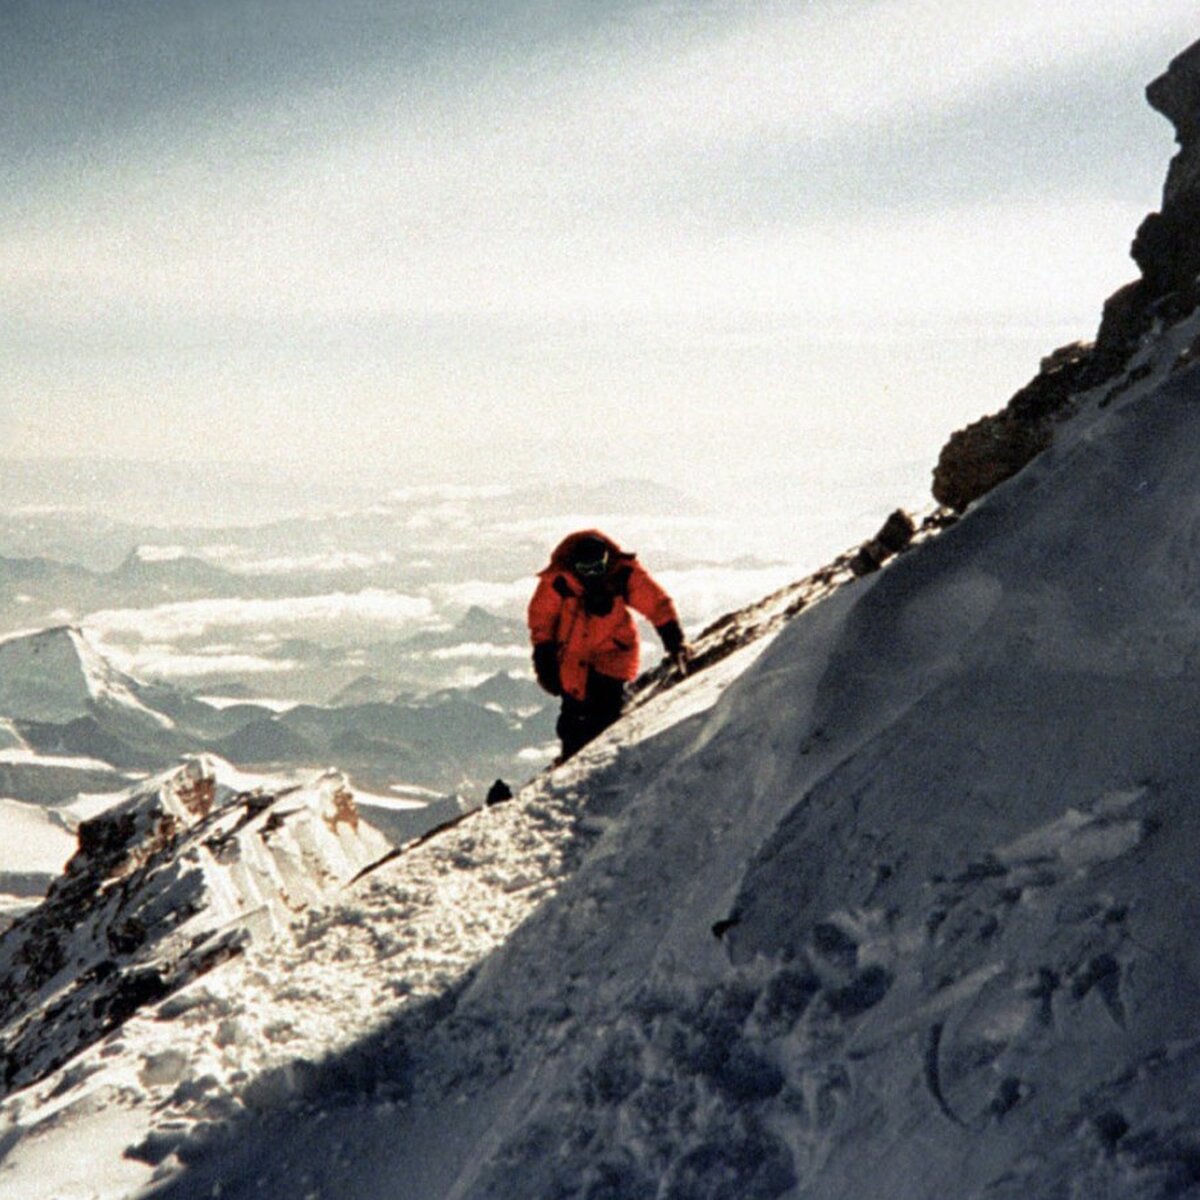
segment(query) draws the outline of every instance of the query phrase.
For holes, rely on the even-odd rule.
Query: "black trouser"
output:
[[[621,680],[601,674],[593,670],[589,672],[584,700],[579,700],[564,694],[556,731],[561,741],[563,759],[571,756],[615,722],[620,717],[625,699],[625,683]]]

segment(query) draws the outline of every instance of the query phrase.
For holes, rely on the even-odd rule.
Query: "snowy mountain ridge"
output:
[[[0,939],[0,1021],[4,1087],[8,1091],[35,1082],[125,1022],[146,1004],[158,1002],[242,949],[249,937],[270,938],[288,929],[296,913],[322,901],[365,866],[385,854],[391,843],[360,818],[352,790],[335,774],[272,791],[210,756],[199,756],[178,769],[131,788],[128,798],[78,827],[78,850],[39,908]]]
[[[530,681],[501,674],[493,676],[486,691],[460,687],[421,697],[394,696],[380,701],[368,687],[333,707],[297,704],[274,707],[253,701],[210,703],[166,684],[145,682],[120,670],[101,655],[78,628],[65,626],[8,636],[0,642],[0,734],[0,798],[58,804],[80,791],[116,791],[124,786],[129,771],[153,772],[189,753],[209,751],[250,770],[314,769],[333,761],[379,790],[396,781],[440,790],[482,794],[497,774],[512,773],[524,753],[543,763],[551,756],[543,751],[553,730],[553,713]]]
[[[1143,594],[1141,554],[1154,556],[1161,511],[1102,547],[1069,536],[1090,489],[1122,487],[1187,511],[1196,372],[1171,377],[1178,346],[1200,331],[1195,319],[1161,340],[1143,377],[1105,409],[1091,396],[1057,447],[942,535],[856,584],[848,560],[803,594],[774,596],[757,614],[770,636],[722,647],[707,669],[646,699],[599,744],[518,794],[365,874],[329,907],[298,914],[289,936],[256,943],[120,1031],[5,1105],[15,1144],[6,1164],[37,1198],[31,1175],[66,1127],[76,1139],[116,1124],[126,1157],[99,1156],[112,1182],[94,1195],[123,1195],[154,1174],[157,1195],[326,1196],[607,1197],[1052,1195],[1065,1179],[1084,1179],[1094,1195],[1160,1196],[1186,1174],[1197,1053],[1181,988],[1195,968],[1165,930],[1196,895],[1183,881],[1189,836],[1175,794],[1191,780],[1190,759],[1161,758],[1162,732],[1188,713],[1186,686],[1157,708],[1124,697],[1134,679],[1162,677],[1161,609],[1093,676],[1090,640],[1038,639],[1037,630],[1088,630],[1096,551],[1105,556],[1105,604]],[[1156,460],[1144,458],[1145,422],[1169,424]]]
[[[40,1009],[26,1041],[19,1011],[2,1036],[31,1056],[8,1060],[21,1087],[0,1105],[0,1182],[22,1199],[92,1197],[445,1200],[1007,1200],[1077,1196],[1161,1200],[1200,1192],[1200,887],[1197,883],[1200,648],[1200,291],[1152,270],[1127,310],[1125,353],[1058,397],[1033,459],[881,572],[840,566],[707,633],[693,676],[646,681],[630,714],[577,758],[535,780],[510,803],[482,810],[346,879],[257,939],[165,997],[135,973],[129,986],[145,1001],[123,1024],[103,1028],[92,994],[114,971],[60,981],[90,1003]],[[0,953],[48,996],[56,981],[33,915],[0,940]],[[153,848],[166,817],[183,820],[176,798],[151,804],[138,844]],[[83,924],[84,959],[112,948],[106,926]],[[129,843],[120,840],[105,904],[118,904]],[[229,831],[260,839],[270,821],[245,809]],[[150,849],[168,887],[189,860]],[[49,1048],[81,1033],[78,1055],[55,1068]],[[178,962],[224,945],[206,926]],[[1174,84],[1167,93],[1187,98],[1200,132],[1200,87]],[[1200,46],[1171,67],[1200,81]],[[1167,233],[1196,242],[1196,225],[1167,215]],[[168,945],[176,907],[161,907]]]
[[[578,867],[583,854],[612,824],[583,797],[615,766],[615,745],[604,745],[522,794],[521,802],[480,810],[463,823],[368,871],[329,904],[281,912],[286,927],[271,937],[238,938],[236,955],[163,1001],[151,995],[144,1009],[68,1064],[0,1104],[0,1128],[6,1123],[13,1146],[3,1166],[30,1197],[58,1195],[63,1186],[122,1196],[155,1167],[162,1172],[221,1134],[226,1121],[299,1110],[321,1095],[347,1096],[399,1051],[389,1034],[397,1013],[410,1013],[422,1024],[446,1008],[445,1002]],[[758,640],[695,679],[651,701],[625,721],[626,733],[636,744],[705,709],[765,643]],[[74,1166],[55,1153],[64,1124],[75,1137],[113,1139],[112,1150],[88,1166]],[[383,1114],[403,1106],[408,1083],[380,1078],[366,1086]],[[487,1054],[492,1034],[484,1029],[471,1038],[475,1054]],[[159,786],[193,788],[195,771]]]
[[[1177,1196],[1196,1184],[1200,1028],[1194,994],[1200,967],[1189,935],[1200,901],[1188,864],[1195,841],[1195,647],[1200,641],[1187,560],[1163,550],[1190,542],[1198,498],[1191,463],[1200,438],[1200,376],[1173,368],[1200,325],[1192,316],[1131,367],[1150,365],[1115,401],[1080,395],[1078,416],[1053,449],[943,534],[885,571],[839,589],[764,640],[671,690],[659,693],[574,764],[369,876],[378,919],[418,879],[435,927],[455,890],[469,881],[480,923],[527,890],[521,924],[494,926],[486,958],[459,936],[460,973],[443,994],[396,1009],[389,1023],[291,1090],[286,1100],[175,1146],[189,1168],[155,1195],[284,1195],[277,1147],[288,1146],[288,1168],[313,1195],[371,1197],[860,1197]],[[1108,497],[1105,538],[1088,538],[1082,521]]]

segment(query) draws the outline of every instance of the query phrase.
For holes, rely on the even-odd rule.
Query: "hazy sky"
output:
[[[792,0],[788,3],[455,0],[0,0],[0,454],[319,461],[339,470],[502,481],[534,475],[646,474],[727,488],[780,471],[814,478],[843,464],[929,456],[952,426],[1001,406],[1055,344],[1094,333],[1102,298],[1136,273],[1127,248],[1141,216],[1156,207],[1173,143],[1169,124],[1145,105],[1143,87],[1200,33],[1194,0]]]

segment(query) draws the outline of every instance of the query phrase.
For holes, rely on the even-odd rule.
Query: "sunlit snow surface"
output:
[[[363,878],[334,906],[302,905],[288,933],[274,940],[258,938],[240,955],[164,1002],[153,1016],[138,1016],[71,1066],[13,1097],[0,1110],[13,1144],[0,1167],[0,1181],[22,1197],[118,1196],[149,1177],[152,1167],[120,1156],[128,1146],[141,1145],[139,1156],[157,1161],[207,1123],[231,1116],[285,1110],[326,1085],[320,1059],[343,1051],[354,1059],[360,1039],[388,1029],[398,1014],[417,1013],[454,991],[577,866],[582,852],[607,825],[603,816],[584,814],[581,782],[612,773],[625,745],[706,709],[763,644],[759,642],[641,709],[628,720],[621,743],[609,738],[522,795],[521,802],[478,812],[465,823]],[[58,1151],[78,1137],[93,1146],[89,1167]],[[357,796],[368,818],[391,804],[408,810],[411,801]],[[371,1053],[334,1090],[370,1068]],[[396,1102],[387,1083],[380,1083],[388,1111]]]
[[[1195,368],[1166,380],[1174,355],[1198,333],[1190,326],[1160,343],[1148,377],[1104,407],[1091,395],[1049,453],[943,534],[871,578],[845,585],[767,638],[648,700],[578,759],[382,865],[131,1022],[64,1068],[7,1100],[1,1184],[19,1196],[118,1196],[159,1174],[155,1196],[354,1197],[358,1200],[795,1197],[917,1200],[1183,1196],[1198,1185],[1200,1070],[1196,779],[1200,778],[1200,476],[1200,379]],[[75,1165],[83,1142],[94,1157],[87,1173]]]

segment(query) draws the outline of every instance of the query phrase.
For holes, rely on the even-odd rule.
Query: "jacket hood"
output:
[[[570,570],[576,548],[585,540],[594,539],[603,542],[608,549],[611,563],[619,560],[630,561],[636,556],[632,553],[624,551],[607,535],[596,529],[585,529],[573,533],[564,538],[554,550],[545,571]]]

